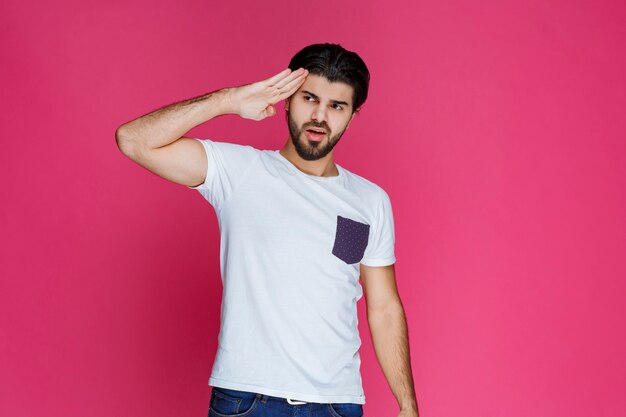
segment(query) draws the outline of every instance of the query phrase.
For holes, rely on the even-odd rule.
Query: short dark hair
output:
[[[329,82],[343,82],[353,87],[352,107],[354,112],[359,110],[361,106],[366,100],[368,93],[370,74],[364,62],[355,52],[349,51],[338,44],[323,43],[321,44],[314,44],[307,46],[294,55],[289,64],[289,68],[294,71],[301,67],[306,69],[312,74],[325,77]]]

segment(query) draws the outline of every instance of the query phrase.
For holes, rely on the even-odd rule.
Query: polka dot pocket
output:
[[[363,223],[344,217],[338,215],[337,218],[336,232],[332,254],[348,264],[353,264],[358,262],[362,259],[368,243],[370,224]]]

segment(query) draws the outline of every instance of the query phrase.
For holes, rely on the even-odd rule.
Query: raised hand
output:
[[[288,68],[279,73],[267,79],[257,82],[229,89],[228,92],[230,101],[234,111],[242,117],[258,121],[276,114],[276,110],[274,104],[290,96],[295,93],[305,80],[308,74],[308,70],[301,68],[293,72]]]

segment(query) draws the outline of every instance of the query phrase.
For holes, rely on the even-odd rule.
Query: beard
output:
[[[298,154],[302,159],[311,161],[321,159],[331,152],[334,147],[339,141],[346,129],[331,137],[330,130],[326,124],[309,123],[300,128],[292,118],[288,110],[286,114],[291,140]],[[323,128],[326,132],[327,141],[310,141],[305,134],[306,129],[316,127]]]

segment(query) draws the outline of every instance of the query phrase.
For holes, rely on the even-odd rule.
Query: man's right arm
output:
[[[236,113],[229,99],[229,89],[223,89],[167,106],[145,115],[120,126],[116,132],[116,142],[121,152],[135,162],[161,177],[182,185],[195,186],[204,182],[208,164],[207,158],[202,146],[197,140],[182,136],[196,126],[220,115]]]
[[[188,186],[196,186],[204,183],[209,161],[201,143],[183,135],[196,126],[220,115],[227,114],[237,114],[242,117],[258,121],[276,114],[274,104],[292,95],[302,84],[309,72],[302,69],[292,72],[287,69],[267,79],[238,87],[221,89],[198,97],[172,104],[154,111],[122,125],[116,131],[116,142],[121,152],[135,162],[161,177],[176,183]]]

